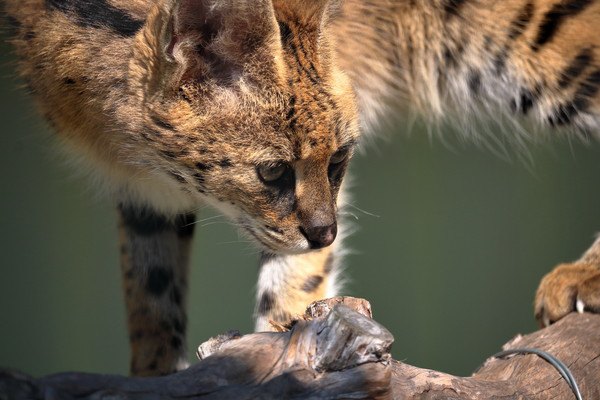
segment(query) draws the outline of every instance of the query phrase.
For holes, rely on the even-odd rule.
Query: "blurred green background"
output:
[[[600,146],[558,140],[530,148],[531,162],[518,161],[517,151],[509,161],[451,138],[446,145],[415,128],[411,136],[401,134],[405,122],[367,148],[367,156],[358,156],[353,163],[354,186],[352,204],[368,213],[353,209],[357,231],[346,243],[354,251],[345,261],[349,282],[343,293],[370,299],[376,319],[395,334],[394,357],[411,364],[458,374],[468,374],[515,334],[536,330],[532,315],[532,298],[540,278],[557,263],[577,258],[591,243],[600,226]],[[128,354],[117,254],[115,213],[109,201],[98,197],[55,151],[50,133],[12,76],[8,46],[1,45],[0,108],[2,114],[0,142],[1,181],[0,212],[0,307],[0,366],[16,368],[35,375],[71,370],[126,374]],[[189,353],[206,338],[234,327],[248,333],[252,328],[253,293],[257,270],[256,250],[241,242],[228,224],[207,222],[198,232],[194,248],[189,316]],[[207,210],[200,218],[212,215]]]

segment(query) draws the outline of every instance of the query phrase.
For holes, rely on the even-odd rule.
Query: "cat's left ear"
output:
[[[157,7],[146,23],[147,40],[154,53],[153,57],[159,66],[160,81],[169,86],[176,87],[187,82],[210,82],[218,86],[229,86],[241,78],[258,79],[262,76],[276,76],[281,50],[277,23],[271,0],[163,0]]]

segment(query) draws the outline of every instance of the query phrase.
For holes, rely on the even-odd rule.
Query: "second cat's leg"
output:
[[[185,342],[186,322],[186,298],[189,256],[194,224],[194,214],[183,214],[172,218],[168,218],[145,207],[123,205],[119,206],[119,221],[121,256],[121,265],[125,295],[131,353],[130,370],[131,375],[140,376],[163,375],[174,372],[187,366]]]
[[[338,239],[334,244],[328,247],[305,254],[295,255],[279,255],[263,254],[260,261],[260,270],[257,291],[256,320],[255,330],[260,331],[273,330],[269,322],[287,323],[292,317],[304,314],[306,307],[313,301],[335,296],[341,285],[340,281],[339,258],[340,243]]]

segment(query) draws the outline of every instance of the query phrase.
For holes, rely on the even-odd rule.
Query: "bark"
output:
[[[571,399],[575,398],[566,382],[551,365],[536,355],[519,355],[504,359],[489,359],[471,377],[456,377],[444,373],[414,367],[391,359],[390,352],[393,337],[385,328],[370,318],[370,307],[366,301],[352,298],[336,298],[316,303],[310,307],[304,318],[296,322],[286,332],[256,333],[242,336],[232,333],[220,336],[203,345],[199,352],[205,358],[188,369],[169,376],[152,378],[131,378],[119,376],[78,373],[62,373],[37,379],[9,370],[0,371],[0,399],[95,399],[313,399]],[[503,348],[533,347],[550,352],[571,368],[585,399],[600,399],[600,315],[586,314],[570,315],[550,327],[525,336],[516,337]]]

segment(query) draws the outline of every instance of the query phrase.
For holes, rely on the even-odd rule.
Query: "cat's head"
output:
[[[348,79],[336,66],[332,40],[327,23],[335,12],[335,6],[326,1],[309,2],[257,0],[231,1],[169,0],[157,7],[136,39],[136,54],[130,72],[143,88],[145,118],[136,131],[158,160],[153,164],[170,177],[180,190],[202,202],[208,202],[226,214],[267,251],[277,253],[298,253],[330,245],[336,237],[337,195],[358,136],[357,112],[353,93]]]

